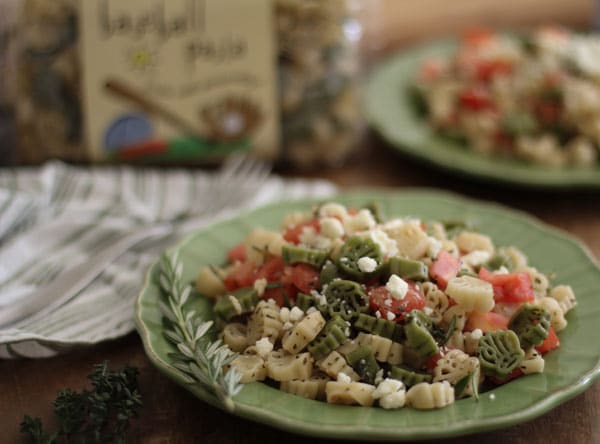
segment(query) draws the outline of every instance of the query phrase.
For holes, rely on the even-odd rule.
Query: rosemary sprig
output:
[[[171,353],[173,367],[180,371],[182,377],[188,384],[199,384],[217,397],[230,412],[234,409],[232,397],[239,393],[243,386],[240,382],[241,375],[233,366],[225,372],[223,368],[237,357],[221,340],[211,341],[207,334],[213,325],[213,321],[203,321],[194,310],[186,310],[185,305],[189,298],[192,287],[188,284],[184,283],[182,278],[183,264],[179,262],[177,252],[170,256],[162,255],[161,262],[160,285],[167,300],[159,302],[161,312],[168,321],[169,328],[164,331],[166,338],[176,346],[177,352]]]

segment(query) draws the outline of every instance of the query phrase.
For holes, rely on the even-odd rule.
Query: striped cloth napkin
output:
[[[235,214],[242,210],[279,200],[326,197],[335,194],[335,187],[327,181],[288,180],[271,175],[247,201],[214,214],[190,214],[189,207],[195,196],[206,194],[217,173],[183,170],[136,169],[128,167],[108,167],[76,168],[57,162],[51,162],[39,168],[0,170],[0,309],[35,296],[35,290],[48,284],[63,271],[92,257],[105,246],[131,231],[185,214],[182,223],[193,221],[193,226],[198,227]],[[78,346],[90,345],[127,334],[134,329],[134,303],[146,269],[164,248],[176,242],[178,235],[167,239],[143,241],[123,254],[74,299],[40,321],[13,328],[0,328],[0,358],[49,357]]]

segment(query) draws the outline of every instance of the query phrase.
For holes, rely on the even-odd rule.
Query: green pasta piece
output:
[[[324,251],[306,248],[287,244],[282,247],[282,255],[283,259],[286,264],[291,264],[304,263],[315,267],[320,268],[327,259],[328,255],[328,252]]]
[[[333,262],[327,260],[323,266],[320,273],[320,283],[322,287],[325,285],[330,283],[334,279],[339,277],[339,273],[338,268]]]
[[[502,379],[508,377],[518,366],[524,357],[524,353],[520,345],[518,336],[511,330],[497,330],[499,331],[486,332],[479,341],[478,354],[481,368],[484,374]]]
[[[359,313],[358,316],[353,325],[356,328],[362,331],[388,338],[396,342],[399,342],[404,339],[404,331],[401,325],[389,320],[373,316],[363,313]]]
[[[214,313],[226,321],[228,321],[234,317],[241,314],[247,313],[252,311],[260,299],[258,294],[255,289],[251,287],[239,289],[230,294],[237,300],[238,304],[235,304],[229,296],[229,294],[218,299],[214,306]]]
[[[319,335],[309,344],[307,348],[315,360],[323,359],[333,351],[346,342],[348,338],[346,332],[350,326],[339,316],[336,316],[329,320]]]
[[[551,316],[542,306],[527,303],[522,305],[514,314],[509,321],[508,328],[517,334],[521,347],[526,350],[534,346],[538,346],[545,340],[549,333]]]
[[[395,274],[404,279],[417,280],[427,280],[429,275],[429,268],[422,262],[417,260],[405,259],[407,258],[391,257],[384,267],[385,273],[388,277]]]
[[[313,296],[305,293],[298,293],[295,300],[295,305],[303,311],[306,312],[310,307],[315,305],[315,300]]]
[[[355,279],[361,280],[375,273],[367,273],[360,270],[358,262],[362,257],[369,257],[377,262],[377,269],[379,269],[383,261],[383,257],[379,245],[375,243],[372,239],[357,236],[353,236],[346,241],[341,250],[340,257],[337,264],[342,273]]]
[[[404,327],[404,331],[406,336],[406,345],[414,351],[419,358],[424,359],[433,355],[439,351],[436,341],[429,330],[432,324],[431,319],[419,310],[413,310],[407,317],[407,322]]]
[[[347,354],[348,364],[353,368],[360,377],[361,380],[370,384],[374,384],[377,373],[380,369],[380,367],[375,358],[372,349],[366,346],[362,346]]]
[[[432,375],[427,373],[417,372],[402,366],[391,366],[388,377],[402,381],[407,388],[411,387],[415,385],[423,382],[430,383],[432,380]]]
[[[497,253],[489,259],[485,265],[485,268],[491,271],[495,271],[499,269],[503,266],[510,270],[514,267],[513,266],[510,259],[506,254]]]
[[[341,316],[344,320],[349,320],[356,316],[360,312],[366,310],[368,303],[368,299],[359,284],[355,282],[341,279],[337,279],[328,284],[324,294],[327,302],[326,309],[329,316],[333,317],[337,315]]]
[[[386,217],[385,217],[383,209],[380,203],[378,202],[372,202],[368,204],[364,206],[364,208],[369,210],[373,216],[376,222],[381,224],[385,222]]]

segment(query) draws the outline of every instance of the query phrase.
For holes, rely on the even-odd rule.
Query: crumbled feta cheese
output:
[[[341,238],[344,234],[344,228],[342,224],[339,219],[332,217],[325,217],[320,220],[321,234],[326,237],[332,239]]]
[[[290,322],[288,321],[284,323],[282,327],[283,330],[291,330],[289,329],[293,328],[293,324]]]
[[[372,395],[374,399],[379,399],[385,396],[399,391],[404,389],[404,385],[401,381],[394,379],[389,378],[385,378],[378,384],[377,388],[373,391]]]
[[[392,305],[392,300],[390,299],[385,299],[384,301],[384,305],[388,306],[389,307],[393,306]]]
[[[387,318],[387,320],[392,321],[396,318],[396,316],[393,312],[389,311],[388,311],[386,316]]]
[[[301,309],[296,306],[294,306],[291,310],[289,315],[289,319],[293,322],[296,322],[302,319],[304,315],[304,313]]]
[[[290,312],[289,308],[285,307],[282,307],[280,310],[280,321],[284,323],[289,321],[290,319]]]
[[[317,311],[318,311],[316,307],[312,306],[308,308],[306,312],[307,315],[311,314]]]
[[[364,256],[366,257],[361,257],[357,262],[358,267],[360,271],[367,273],[371,273],[375,271],[377,267],[377,261],[369,257]]]
[[[388,236],[386,232],[380,229],[374,229],[369,232],[369,236],[380,248],[382,254],[386,257],[393,257],[398,255],[398,249],[396,241]]]
[[[482,330],[478,328],[477,328],[471,331],[471,338],[475,340],[478,340],[482,338],[483,334]]]
[[[257,352],[260,356],[264,358],[267,355],[273,350],[273,345],[267,337],[264,337],[259,340],[256,341],[256,348]]]
[[[304,227],[302,231],[299,236],[299,240],[301,245],[308,248],[312,248],[326,250],[330,249],[332,241],[328,238],[317,233],[313,227]]]
[[[342,220],[346,219],[348,215],[347,210],[343,205],[336,203],[326,203],[319,208],[319,215],[322,217],[336,217]]]
[[[377,371],[374,379],[374,383],[377,384],[381,383],[383,379],[383,369],[381,369]]]
[[[431,236],[428,236],[429,244],[428,251],[427,255],[432,258],[434,258],[438,255],[442,248],[442,242],[439,240]]]
[[[370,211],[366,209],[363,209],[353,216],[349,216],[344,222],[344,229],[347,234],[354,234],[359,232],[368,230],[372,228],[376,225],[376,221]]]
[[[322,294],[315,290],[311,290],[311,294],[315,299],[317,303],[317,305],[322,306],[327,304],[327,302],[326,297]],[[325,289],[325,285],[323,288],[323,292]]]
[[[405,404],[406,398],[406,394],[405,389],[397,392],[387,395],[379,399],[379,404],[382,408],[387,409],[393,409],[402,408]]]
[[[238,315],[242,313],[242,308],[240,303],[238,299],[232,295],[229,295],[228,297],[235,311]]]
[[[386,289],[390,292],[392,297],[399,300],[403,299],[406,295],[408,291],[408,283],[398,276],[393,273],[388,280],[386,284]]]
[[[259,278],[261,279],[256,279],[254,282],[254,288],[260,297],[264,294],[267,284],[267,280],[264,278]]]
[[[375,313],[375,315],[377,318],[381,318],[381,314],[379,310],[378,309]]]
[[[490,259],[491,255],[488,251],[480,250],[475,250],[461,257],[461,260],[466,264],[472,267],[480,267]]]
[[[337,375],[337,381],[340,382],[347,383],[351,383],[352,381],[353,380],[349,376],[342,372],[338,372]]]

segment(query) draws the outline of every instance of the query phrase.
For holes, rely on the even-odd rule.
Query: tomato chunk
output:
[[[460,259],[452,255],[446,251],[442,250],[439,253],[431,266],[429,271],[431,278],[435,280],[440,289],[445,290],[446,287],[449,281],[455,277],[460,269]]]
[[[539,346],[535,347],[539,353],[544,354],[554,349],[559,347],[560,341],[557,335],[552,327],[549,328],[549,333],[545,340]]]
[[[459,102],[461,106],[472,111],[479,111],[487,109],[494,109],[495,106],[490,93],[487,89],[476,86],[467,88],[459,94]]]
[[[465,331],[472,331],[479,328],[483,333],[499,330],[504,330],[508,329],[509,318],[500,314],[492,312],[485,313],[473,312],[469,315],[465,328]]]
[[[309,294],[313,290],[317,289],[319,285],[320,272],[309,265],[305,264],[299,264],[294,266],[290,267],[291,283],[301,292]]]
[[[250,261],[246,261],[238,264],[224,279],[224,284],[228,291],[232,291],[241,288],[252,286],[255,280],[256,269],[255,264]]]
[[[372,287],[367,293],[369,297],[370,308],[373,313],[378,311],[383,319],[389,319],[388,313],[394,314],[394,321],[399,322],[403,320],[406,314],[415,309],[421,310],[425,307],[426,301],[422,292],[416,288],[414,282],[408,281],[409,287],[407,293],[403,299],[398,299],[394,298],[385,286]]]
[[[309,221],[292,226],[286,228],[283,234],[283,238],[287,241],[296,244],[300,243],[300,236],[305,228],[313,228],[318,234],[320,231],[320,223],[318,219],[314,218]]]
[[[513,66],[511,62],[504,60],[486,60],[484,61],[479,61],[476,66],[476,71],[478,79],[484,82],[488,82],[496,76],[509,74],[513,71]]]
[[[227,259],[229,263],[242,262],[246,261],[246,248],[243,242],[230,249],[227,253]]]
[[[506,274],[501,274],[493,273],[484,268],[481,268],[477,277],[492,284],[494,292],[494,298],[496,302],[502,302],[517,303],[530,302],[535,299],[530,275],[525,272],[517,272]]]

